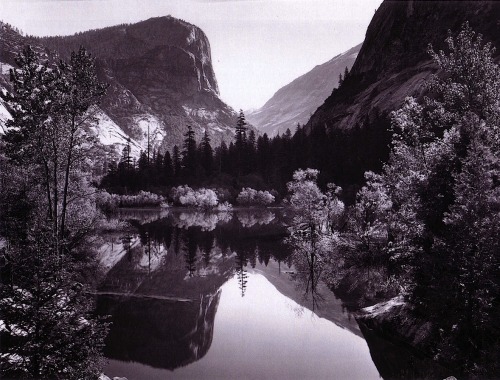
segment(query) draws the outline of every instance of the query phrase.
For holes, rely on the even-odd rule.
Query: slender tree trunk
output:
[[[72,120],[70,140],[68,149],[66,166],[65,169],[64,185],[63,194],[61,217],[60,236],[61,240],[64,240],[65,234],[65,228],[67,209],[67,202],[69,183],[70,172],[72,161],[73,146],[74,142],[75,128],[75,117],[73,114]],[[61,248],[61,254],[62,252],[62,246]]]
[[[54,195],[53,200],[54,204],[53,211],[53,218],[54,216],[53,224],[56,246],[56,252],[60,251],[59,250],[59,220],[58,222],[59,217],[59,213],[58,204],[59,200],[58,193],[58,168],[59,170],[58,159],[59,161],[58,153],[59,155],[57,143],[55,140],[57,138],[53,134],[52,139],[53,151],[54,155],[53,172],[53,189]]]
[[[49,220],[52,220],[54,216],[53,215],[52,200],[50,188],[50,170],[47,162],[44,158],[43,160],[45,173],[46,179],[45,178],[46,192],[48,208],[48,212]]]

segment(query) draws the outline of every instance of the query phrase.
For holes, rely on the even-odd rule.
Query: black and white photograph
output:
[[[67,380],[419,380],[500,380],[500,45],[500,1],[356,0],[0,0],[0,379]]]

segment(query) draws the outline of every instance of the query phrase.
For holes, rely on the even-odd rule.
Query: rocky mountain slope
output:
[[[99,78],[111,85],[101,105],[100,124],[96,132],[104,145],[116,144],[121,147],[129,136],[132,140],[133,150],[136,154],[147,146],[148,136],[152,143],[163,150],[172,148],[175,144],[182,146],[187,124],[192,126],[199,141],[205,130],[209,132],[213,145],[217,146],[222,140],[228,141],[233,140],[237,114],[220,99],[218,87],[212,66],[209,41],[201,29],[186,22],[168,16],[155,18],[134,24],[120,25],[76,34],[72,36],[36,38],[24,37],[3,23],[1,27],[9,32],[0,35],[0,62],[14,66],[14,56],[27,43],[37,45],[43,50],[56,53],[65,59],[82,45],[95,57]],[[1,85],[8,86],[5,76]]]
[[[473,29],[484,36],[485,41],[491,41],[495,46],[500,47],[500,3],[492,1],[425,1],[403,0],[390,1],[385,0],[376,12],[368,28],[365,40],[352,69],[349,77],[338,90],[334,92],[312,116],[308,123],[308,127],[324,126],[347,130],[373,128],[380,129],[381,133],[387,129],[389,113],[400,106],[405,97],[409,95],[421,96],[424,90],[422,85],[425,79],[436,70],[427,51],[429,42],[438,50],[444,48],[448,30],[457,33],[464,22],[468,21]],[[359,142],[370,145],[370,141]]]
[[[247,120],[263,132],[271,136],[285,132],[288,127],[293,133],[298,123],[302,125],[306,123],[314,112],[325,100],[339,84],[339,75],[344,73],[346,67],[350,70],[361,48],[360,44],[343,53],[336,56],[327,62],[317,66],[307,73],[299,77],[287,85],[278,90],[260,109],[247,113]]]

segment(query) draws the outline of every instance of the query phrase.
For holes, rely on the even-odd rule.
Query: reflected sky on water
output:
[[[114,248],[103,247],[103,261],[110,255],[108,273],[100,289],[98,313],[111,315],[112,325],[105,352],[110,361],[104,372],[109,376],[125,376],[129,379],[199,378],[220,379],[250,378],[299,379],[379,379],[379,374],[371,359],[368,347],[354,319],[344,310],[340,301],[325,287],[319,310],[311,311],[312,306],[297,281],[291,280],[293,269],[287,248],[281,243],[284,231],[282,214],[266,210],[262,213],[245,212],[205,218],[199,213],[171,212],[156,219],[150,215],[138,225],[138,233],[115,239]]]

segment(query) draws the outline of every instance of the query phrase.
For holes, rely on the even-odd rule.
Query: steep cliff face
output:
[[[365,128],[386,128],[388,113],[400,106],[405,97],[409,95],[421,96],[424,90],[422,85],[425,79],[436,70],[427,52],[429,42],[436,49],[444,48],[448,31],[457,32],[466,20],[474,30],[483,34],[485,41],[491,41],[495,46],[500,47],[500,3],[492,1],[439,1],[385,0],[376,12],[368,28],[365,40],[352,69],[350,76],[339,89],[331,95],[309,120],[308,126],[313,128],[318,125],[342,129]]]
[[[67,58],[71,52],[83,46],[95,57],[99,78],[111,85],[101,105],[104,123],[109,130],[110,125],[121,130],[124,138],[123,145],[128,136],[133,139],[133,150],[137,153],[146,147],[148,139],[156,146],[164,150],[182,144],[187,125],[192,125],[198,141],[207,129],[215,147],[223,140],[227,142],[233,139],[237,116],[234,110],[220,99],[218,87],[212,66],[209,41],[201,29],[186,22],[168,16],[155,18],[130,25],[120,25],[76,34],[72,36],[37,38],[25,38],[11,28],[0,37],[2,51],[0,61],[12,65],[16,54],[26,44],[35,44],[45,51]]]
[[[208,129],[214,145],[233,138],[236,113],[220,99],[218,87],[211,61],[210,43],[201,29],[186,22],[168,16],[155,18],[131,25],[120,25],[99,30],[90,31],[67,37],[54,37],[39,39],[40,43],[65,56],[82,45],[98,58],[97,62],[102,78],[112,85],[102,106],[106,113],[133,138],[140,139],[147,131],[143,128],[150,124],[149,120],[164,133],[161,142],[162,149],[170,149],[176,144],[181,146],[187,125],[192,125],[198,139]]]
[[[302,125],[306,123],[315,110],[319,107],[332,92],[332,89],[338,86],[339,82],[339,75],[344,73],[346,67],[350,70],[361,48],[360,44],[343,53],[336,56],[327,62],[317,66],[307,73],[301,76],[277,91],[272,98],[267,101],[264,106],[257,110],[247,114],[247,119],[262,132],[266,133],[270,136],[285,132],[288,127],[293,133],[298,123]]]

